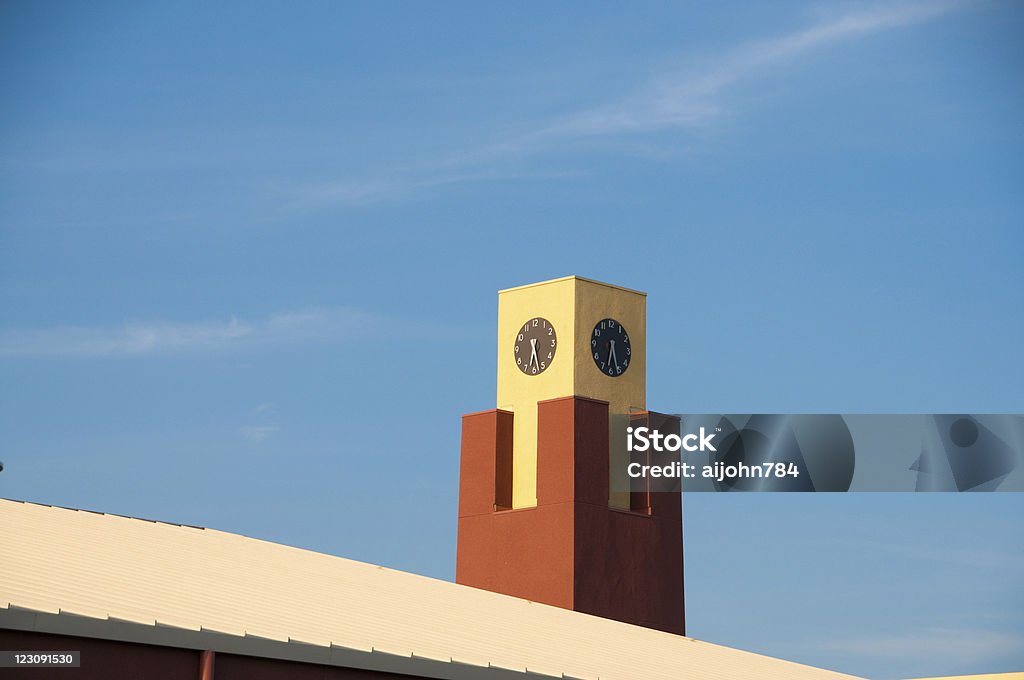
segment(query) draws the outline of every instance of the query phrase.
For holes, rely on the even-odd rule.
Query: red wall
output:
[[[463,416],[456,579],[458,583],[669,632],[684,634],[683,568],[681,506],[679,493],[645,494],[632,505],[642,512],[619,511],[608,506],[608,403],[579,397],[570,397],[538,403],[537,507],[506,511],[498,500],[505,497],[506,462],[512,454],[512,413],[494,410]],[[664,424],[679,423],[662,415],[659,430],[669,431]]]

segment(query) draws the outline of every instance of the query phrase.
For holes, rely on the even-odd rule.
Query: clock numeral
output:
[[[615,378],[624,374],[628,369],[631,357],[630,338],[626,328],[617,320],[610,318],[605,318],[595,324],[591,338],[591,347],[593,359],[598,370],[609,377]],[[604,338],[607,331],[607,339]]]
[[[536,375],[544,372],[552,364],[556,350],[557,335],[553,325],[547,320],[539,316],[527,320],[516,334],[513,350],[516,364],[525,375]],[[540,343],[545,338],[550,341],[550,347]]]

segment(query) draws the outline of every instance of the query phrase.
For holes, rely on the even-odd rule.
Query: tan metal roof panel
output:
[[[0,574],[0,625],[261,654],[306,661],[424,673],[439,678],[474,677],[466,668],[492,667],[579,678],[729,678],[841,678],[849,676],[403,572],[213,530],[0,499]]]

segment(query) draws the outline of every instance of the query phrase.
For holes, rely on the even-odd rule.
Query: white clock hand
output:
[[[537,357],[536,347],[537,339],[530,339],[531,347],[531,356],[528,365],[528,367],[535,364],[539,371],[539,361]]]
[[[619,368],[615,351],[615,341],[610,339],[609,343],[610,347],[609,356],[609,363],[613,363],[617,371]]]

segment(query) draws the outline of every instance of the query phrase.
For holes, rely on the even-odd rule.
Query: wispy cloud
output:
[[[239,428],[239,435],[245,440],[251,443],[260,443],[280,430],[279,426],[274,422],[274,404],[270,402],[264,402],[258,404],[249,411],[248,416],[249,423]]]
[[[741,45],[725,54],[703,62],[711,65],[706,68],[680,68],[657,75],[634,93],[615,102],[581,111],[565,117],[536,133],[534,139],[604,135],[656,131],[665,129],[703,125],[722,114],[726,108],[721,98],[728,89],[744,81],[774,75],[774,71],[814,52],[852,39],[923,22],[948,13],[960,7],[964,3],[951,1],[898,5],[885,5],[842,15],[790,33]]]
[[[264,402],[255,406],[250,412],[250,416],[255,417],[261,417],[273,413],[274,409],[273,403],[269,402]]]
[[[947,564],[969,568],[976,571],[981,569],[1014,574],[1024,572],[1024,550],[1017,544],[1012,543],[1004,546],[981,548],[975,545],[965,546],[944,546],[940,549],[936,549],[930,545],[918,545],[912,542],[905,542],[870,540],[864,540],[856,542],[867,551],[877,553],[886,552],[930,564]]]
[[[346,307],[310,309],[248,320],[235,318],[221,321],[191,322],[168,322],[164,321],[129,323],[116,326],[62,326],[39,329],[18,329],[0,330],[0,357],[87,357],[151,355],[223,350],[229,348],[274,346],[289,343],[346,339],[370,332],[381,326],[382,320],[358,309]]]
[[[482,182],[555,179],[579,176],[579,172],[556,172],[546,171],[501,173],[485,168],[478,168],[460,172],[441,172],[407,171],[395,174],[389,178],[369,181],[329,181],[301,186],[296,192],[295,202],[304,207],[327,205],[363,206],[384,202],[407,199],[422,191],[447,185]]]
[[[933,661],[963,662],[966,666],[975,661],[996,659],[1018,652],[1024,644],[1024,635],[994,631],[946,628],[928,628],[902,635],[895,634],[870,636],[845,639],[819,644],[818,648],[870,658],[890,660],[905,659],[927,659]]]
[[[239,433],[245,440],[256,443],[264,441],[268,437],[279,429],[277,426],[269,425],[263,425],[261,426],[245,426],[240,428]]]
[[[742,44],[718,54],[671,67],[647,79],[627,95],[548,120],[538,121],[523,132],[499,138],[488,144],[460,151],[427,166],[392,173],[388,179],[327,182],[301,189],[296,201],[308,207],[328,205],[356,206],[405,199],[424,190],[466,182],[508,178],[495,169],[510,162],[546,153],[580,140],[698,128],[709,125],[732,111],[727,96],[739,84],[770,76],[821,50],[877,33],[919,24],[965,7],[961,0],[938,0],[934,2],[876,5],[830,17],[795,31]]]

